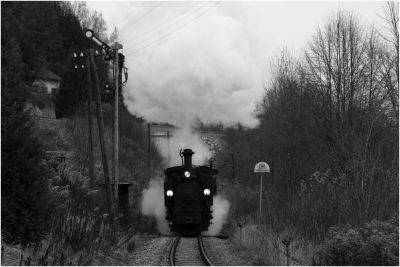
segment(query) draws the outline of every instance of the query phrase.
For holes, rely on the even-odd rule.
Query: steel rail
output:
[[[198,249],[200,253],[201,259],[203,262],[205,266],[213,266],[213,265],[205,250],[201,234],[197,237],[198,243]],[[170,265],[172,266],[176,266],[177,261],[176,260],[176,251],[180,240],[180,236],[177,236],[174,240],[171,246],[169,253],[169,257]]]
[[[203,242],[202,237],[200,234],[198,237],[198,244],[200,252],[202,259],[206,266],[213,266],[213,265],[205,250]]]
[[[169,255],[170,265],[172,266],[176,266],[175,261],[175,257],[176,249],[180,239],[180,236],[177,236],[174,240],[171,247]]]

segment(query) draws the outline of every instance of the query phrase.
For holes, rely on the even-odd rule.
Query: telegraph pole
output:
[[[114,53],[114,83],[115,97],[114,102],[115,100],[114,107],[114,130],[113,137],[114,135],[113,162],[113,166],[114,188],[114,198],[116,207],[116,211],[118,215],[118,197],[119,175],[119,58],[118,49],[122,49],[122,45],[117,42],[116,41],[113,47]]]
[[[104,135],[104,125],[102,112],[100,91],[98,73],[97,67],[94,58],[94,53],[92,49],[89,49],[90,61],[93,68],[95,85],[97,114],[97,119],[99,131],[100,147],[101,147],[103,167],[105,183],[106,195],[108,211],[111,217],[111,221],[114,222],[114,212],[112,203],[111,190],[111,186],[109,176],[107,157],[106,153]]]
[[[89,125],[88,127],[89,133],[88,139],[89,137],[89,173],[90,185],[92,189],[93,189],[95,185],[94,174],[94,154],[93,147],[92,126],[92,113],[91,109],[92,97],[92,82],[89,56],[90,55],[86,54],[87,77],[88,87],[88,121]]]
[[[114,86],[115,94],[113,134],[112,172],[114,183],[114,191],[115,209],[113,215],[118,214],[118,204],[119,170],[119,102],[120,70],[122,69],[124,60],[124,55],[118,53],[118,49],[122,49],[122,45],[116,42],[112,48],[107,44],[102,41],[94,34],[93,30],[85,29],[85,35],[99,46],[105,51],[105,55],[104,59],[107,61],[112,59],[114,68]],[[104,148],[104,141],[103,130],[100,130],[100,125],[104,129],[101,111],[101,99],[98,79],[97,74],[97,68],[95,71],[95,79],[97,91],[97,103],[99,119],[101,115],[101,123],[99,124],[99,130],[101,133],[101,140],[102,151],[104,151],[103,158],[103,166],[105,163],[105,170],[104,168],[106,183],[106,187],[107,199],[111,205],[111,187],[108,172],[107,160]],[[94,68],[96,68],[93,56],[93,51],[91,51],[91,60]],[[127,78],[127,72],[125,72],[126,80]],[[108,210],[113,210],[110,206]],[[122,64],[119,63],[120,59]]]
[[[151,177],[151,134],[150,123],[147,124],[148,140],[148,172],[149,178],[148,178],[150,181]]]
[[[167,131],[167,145],[168,159],[167,158],[168,162],[168,166],[172,165],[171,164],[171,159],[170,154],[171,156],[170,149],[170,133],[171,132]]]
[[[88,127],[89,157],[89,179],[90,187],[93,189],[95,185],[94,176],[94,155],[93,150],[92,127],[92,119],[91,110],[92,92],[92,88],[90,68],[90,64],[88,55],[84,55],[84,52],[74,52],[75,69],[84,71],[86,65],[87,72],[88,92]]]

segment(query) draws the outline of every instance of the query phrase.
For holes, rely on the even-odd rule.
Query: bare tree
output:
[[[329,151],[331,161],[331,166],[335,174],[346,180],[352,201],[361,221],[375,213],[371,208],[372,203],[378,203],[377,196],[372,194],[379,188],[385,192],[386,185],[377,180],[379,176],[385,176],[382,166],[388,166],[382,151],[390,138],[385,136],[389,124],[387,99],[385,95],[389,95],[395,114],[398,109],[398,91],[394,89],[395,79],[394,55],[382,53],[384,49],[375,30],[366,31],[353,14],[340,11],[323,28],[318,30],[306,52],[306,71],[308,79],[319,100],[316,105],[317,122],[321,128],[323,139]]]
[[[110,35],[109,39],[109,43],[113,43],[118,41],[119,39],[119,33],[116,26],[115,28],[114,26],[114,29],[112,33]]]
[[[82,25],[82,27],[92,29],[98,37],[106,41],[107,37],[107,25],[102,15],[102,13],[98,13],[97,11],[92,11],[87,7],[87,3],[84,1],[75,1],[70,3],[72,9],[74,13],[78,18]]]
[[[346,142],[346,133],[354,126],[356,110],[360,103],[358,103],[359,97],[364,94],[364,79],[366,66],[363,61],[367,46],[365,39],[365,35],[357,19],[353,14],[345,13],[341,11],[326,25],[324,29],[319,29],[310,44],[309,49],[306,53],[306,59],[308,71],[307,77],[316,90],[316,94],[320,96],[321,104],[322,109],[318,110],[317,114],[323,122],[321,125],[325,128],[325,138],[331,151],[335,154],[338,161],[338,165],[344,171],[346,158],[346,153],[348,149]]]
[[[384,25],[383,30],[380,35],[383,41],[383,45],[381,55],[383,59],[381,64],[379,65],[379,69],[381,76],[381,80],[392,106],[392,112],[395,122],[395,127],[398,128],[398,119],[399,105],[398,101],[399,97],[399,3],[395,1],[388,1],[384,8],[384,15],[380,17],[384,20]]]

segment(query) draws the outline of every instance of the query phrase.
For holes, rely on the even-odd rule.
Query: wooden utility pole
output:
[[[97,119],[99,131],[100,146],[101,148],[103,168],[104,173],[105,185],[106,196],[108,211],[111,217],[112,223],[114,220],[114,214],[112,202],[111,191],[111,186],[109,176],[107,157],[106,153],[104,135],[104,125],[102,112],[100,91],[98,73],[97,67],[94,58],[94,53],[92,49],[89,49],[90,60],[93,68],[94,75],[94,79],[96,90],[95,89],[96,97],[96,103]]]
[[[94,158],[92,130],[92,114],[91,110],[92,96],[92,81],[90,63],[89,56],[87,52],[85,56],[86,60],[87,75],[88,93],[88,125],[89,157],[89,175],[90,187],[93,189],[95,186],[94,171]]]
[[[116,42],[113,47],[114,53],[114,89],[115,93],[114,106],[114,130],[113,137],[114,135],[113,142],[114,142],[113,147],[113,167],[114,189],[114,193],[115,209],[118,215],[118,196],[119,174],[119,58],[118,49],[122,49],[122,45]]]
[[[92,119],[91,110],[92,92],[92,88],[89,55],[80,51],[75,51],[73,54],[74,63],[75,63],[74,69],[78,70],[78,79],[83,79],[83,75],[80,74],[84,71],[86,65],[87,70],[88,96],[88,123],[89,127],[88,128],[89,156],[89,178],[90,188],[93,189],[95,185],[94,176],[94,157],[93,152],[92,129]]]
[[[148,132],[148,178],[150,181],[151,177],[151,134],[150,123],[147,124]]]
[[[237,181],[236,180],[235,163],[235,160],[234,153],[231,154],[232,166],[232,174],[233,182],[236,184]]]
[[[169,142],[170,137],[170,133],[171,132],[167,131],[167,144],[168,160],[168,166],[172,165],[171,164],[171,158],[170,154],[171,156],[170,149],[170,140]]]

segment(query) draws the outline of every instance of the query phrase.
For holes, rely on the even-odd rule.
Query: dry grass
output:
[[[107,266],[114,265],[129,265],[129,256],[135,248],[135,241],[137,237],[133,236],[126,241],[125,234],[118,239],[118,244],[108,247],[107,250],[95,250],[91,251],[85,250],[75,250],[64,244],[55,242],[49,238],[48,240],[43,240],[38,244],[24,248],[23,248],[18,245],[11,245],[2,243],[2,249],[1,264],[7,266],[19,266],[23,265],[27,266],[32,265],[45,266],[86,265],[100,266],[101,265]]]
[[[107,214],[103,213],[100,206],[94,205],[99,203],[96,199],[101,198],[102,194],[96,190],[89,190],[85,183],[83,176],[76,172],[69,169],[62,169],[53,180],[54,203],[57,208],[54,212],[52,223],[49,233],[40,243],[29,245],[23,249],[17,246],[11,246],[3,244],[3,248],[8,252],[3,253],[2,262],[3,265],[38,265],[42,266],[55,265],[127,265],[125,261],[127,250],[132,251],[134,247],[129,239],[134,231],[131,226],[122,229],[118,229],[117,224],[111,224]]]
[[[315,248],[315,244],[305,239],[290,229],[284,231],[279,233],[275,231],[270,227],[263,225],[261,229],[253,222],[246,224],[242,229],[242,238],[240,241],[240,229],[236,228],[234,235],[234,243],[238,246],[252,254],[253,260],[252,264],[257,265],[266,265],[270,266],[283,265],[287,265],[286,258],[286,247],[282,242],[285,238],[292,237],[293,241],[290,246],[291,259],[290,265],[311,265],[311,257]]]

